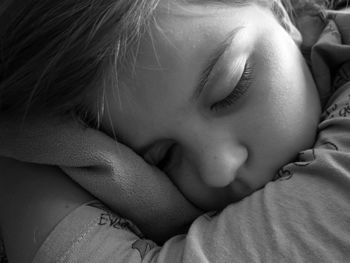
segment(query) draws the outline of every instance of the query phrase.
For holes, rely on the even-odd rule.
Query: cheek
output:
[[[264,68],[256,82],[260,84],[255,87],[253,102],[255,106],[255,110],[250,110],[251,122],[250,131],[257,131],[251,144],[251,150],[258,162],[264,161],[269,162],[271,166],[278,167],[290,161],[295,157],[297,153],[313,145],[317,129],[320,112],[320,107],[318,95],[315,85],[302,57],[296,52],[294,55],[295,59],[289,63],[275,63],[283,59],[274,57],[274,65],[267,58]]]
[[[257,56],[257,62],[261,69],[261,74],[257,81],[260,85],[257,89],[257,104],[261,107],[260,112],[265,113],[261,120],[265,125],[260,122],[266,137],[272,138],[266,142],[273,142],[282,146],[299,151],[303,148],[312,146],[318,124],[320,112],[320,103],[318,93],[314,81],[302,55],[297,46],[288,38],[282,38],[278,41],[267,43],[270,52],[264,52]],[[279,50],[279,52],[271,52],[274,50]]]
[[[246,140],[249,151],[248,165],[255,176],[253,181],[257,184],[271,180],[280,167],[293,161],[299,152],[309,148],[313,145],[316,133],[318,116],[315,110],[312,115],[308,115],[308,107],[301,105],[288,104],[286,100],[284,104],[279,98],[278,103],[263,104],[256,108],[256,113],[259,113],[251,123],[248,131],[246,131],[244,136],[251,135]],[[273,101],[271,97],[268,101]],[[302,112],[301,108],[305,109]]]

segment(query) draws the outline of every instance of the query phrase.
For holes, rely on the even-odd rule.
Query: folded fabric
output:
[[[106,204],[114,211],[127,218],[131,219],[141,230],[146,236],[155,240],[162,241],[174,234],[183,231],[185,226],[201,213],[187,201],[166,175],[156,168],[149,165],[140,157],[127,147],[117,142],[100,131],[85,127],[73,120],[68,120],[44,118],[28,118],[24,120],[14,120],[8,117],[0,116],[0,155],[31,163],[59,166],[63,171],[88,191]]]
[[[329,97],[342,83],[331,83],[338,80],[336,74],[342,74],[343,70],[339,72],[339,68],[349,61],[350,57],[349,49],[350,39],[349,31],[350,21],[349,11],[340,11],[326,10],[328,11],[297,17],[297,23],[303,37],[303,41],[301,49],[312,71],[320,96],[323,107]],[[341,79],[347,79],[344,75]],[[331,90],[332,84],[335,84]]]

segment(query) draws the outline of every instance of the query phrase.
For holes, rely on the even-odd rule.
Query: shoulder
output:
[[[86,192],[63,173],[58,167],[26,163],[0,156],[0,221],[4,240],[10,262],[26,262],[33,257],[36,252],[56,224],[77,207],[86,202],[94,199],[91,195]]]
[[[40,192],[47,194],[55,192],[60,193],[60,195],[67,195],[74,196],[73,200],[77,200],[82,199],[85,203],[85,199],[90,195],[81,188],[81,187],[69,178],[59,167],[55,166],[46,165],[22,162],[14,159],[2,157],[0,155],[0,190],[2,193],[17,189],[20,189],[33,195],[32,191],[35,187]]]
[[[6,200],[9,195],[13,199],[18,199],[18,205],[22,202],[31,201],[36,199],[38,205],[41,204],[43,199],[50,200],[50,199],[55,200],[57,204],[65,202],[69,202],[69,206],[76,206],[94,198],[66,175],[59,167],[39,164],[27,163],[4,157],[0,157],[0,189],[2,200]],[[18,196],[18,198],[13,197]]]

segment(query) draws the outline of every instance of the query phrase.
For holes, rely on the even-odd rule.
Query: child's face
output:
[[[279,168],[294,158],[298,152],[312,146],[314,140],[319,118],[320,108],[318,96],[312,77],[297,46],[268,10],[254,5],[243,7],[218,7],[192,6],[180,11],[159,10],[156,18],[158,26],[152,26],[152,34],[142,39],[138,47],[135,67],[123,74],[118,90],[114,87],[106,93],[110,116],[103,119],[104,127],[108,132],[112,130],[108,123],[112,122],[119,138],[150,162],[159,165],[169,176],[187,198],[200,208],[207,210],[221,208],[250,194],[263,186],[273,178]]]

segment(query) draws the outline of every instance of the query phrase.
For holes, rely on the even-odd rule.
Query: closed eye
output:
[[[210,109],[213,111],[217,111],[225,109],[231,106],[243,96],[248,90],[251,85],[251,83],[253,79],[253,67],[250,62],[247,62],[244,69],[240,79],[236,86],[233,88],[232,92],[223,99],[211,105]]]

